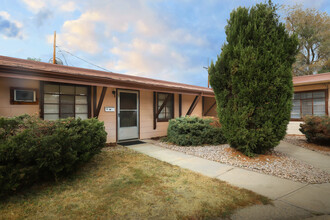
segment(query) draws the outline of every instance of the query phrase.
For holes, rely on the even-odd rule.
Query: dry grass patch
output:
[[[25,192],[11,197],[0,203],[0,219],[91,219],[143,219],[147,218],[162,219],[197,219],[221,217],[227,216],[238,208],[255,204],[268,204],[269,200],[250,191],[236,188],[218,180],[209,178],[149,157],[122,147],[116,147],[111,150],[102,152],[69,179],[60,180],[57,184],[38,184]]]

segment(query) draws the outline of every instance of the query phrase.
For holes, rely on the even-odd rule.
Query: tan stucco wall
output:
[[[192,103],[196,96],[192,95],[182,95],[182,116],[185,116],[189,109]],[[200,98],[194,110],[191,115],[192,116],[196,116],[201,117],[202,115],[202,98]]]
[[[116,89],[114,88],[108,87],[106,92],[102,106],[100,110],[99,116],[98,118],[99,120],[104,122],[106,133],[107,131],[107,141],[108,143],[112,142],[116,142],[116,112],[105,112],[105,107],[115,107],[116,109],[116,98],[112,93],[112,91]],[[97,106],[102,92],[102,87],[98,87],[97,90]],[[93,103],[93,101],[91,98],[91,102]]]
[[[143,139],[154,137],[165,136],[166,134],[167,129],[168,125],[168,122],[157,122],[157,125],[155,131],[153,128],[153,92],[151,91],[140,91],[140,138]]]
[[[167,136],[167,132],[168,122],[157,122],[155,131],[153,128],[153,91],[140,91],[140,138],[145,139],[155,137]],[[193,101],[196,96],[190,95],[182,95],[182,115],[184,116],[187,112]],[[174,93],[174,117],[179,117],[179,95]],[[202,107],[202,100],[200,99],[197,105],[192,113],[193,116],[197,116],[201,117]]]
[[[167,132],[168,122],[157,122],[156,129],[153,129],[153,92],[149,91],[141,90],[140,93],[140,139],[145,139],[149,138],[156,137],[166,136]],[[117,108],[116,103],[116,97],[113,96],[112,91],[116,89],[108,87],[100,112],[99,116],[99,120],[104,121],[105,129],[108,134],[107,138],[107,142],[116,142],[116,112],[105,112],[104,109],[106,107],[113,107]],[[190,95],[182,95],[182,115],[186,114],[195,97],[196,96]],[[174,117],[179,117],[179,95],[174,93]],[[200,99],[197,105],[192,113],[193,116],[197,116],[201,117],[202,109],[202,99]],[[98,102],[102,91],[102,87],[97,87],[97,102]]]
[[[18,87],[38,89],[38,98],[39,96],[39,92],[40,82],[32,80],[14,79],[0,77],[0,116],[10,117],[25,114],[39,114],[39,104],[35,105],[10,105],[10,87]],[[167,133],[168,122],[157,122],[157,129],[153,129],[153,91],[146,91],[142,90],[140,93],[140,138],[143,139],[154,137],[165,136]],[[108,87],[99,115],[99,120],[103,121],[104,123],[107,134],[107,142],[116,142],[116,112],[105,112],[105,107],[113,107],[117,108],[116,103],[116,98],[111,92],[116,89],[112,87]],[[182,95],[182,115],[184,116],[187,112],[195,97],[194,95]],[[179,117],[179,95],[174,93],[174,117]],[[202,117],[202,99],[201,98],[191,115]],[[97,105],[100,98],[102,87],[97,87]],[[93,103],[93,97],[91,94],[91,103]]]
[[[218,117],[217,114],[217,110],[216,112],[217,106],[218,105],[214,105],[211,109],[209,108],[214,104],[215,100],[215,98],[213,97],[204,97],[204,112],[208,111],[210,109],[210,110],[207,115],[206,116]]]
[[[304,135],[299,131],[300,125],[303,122],[299,121],[290,121],[287,127],[287,129],[286,133],[292,135]]]
[[[24,114],[28,114],[32,115],[35,114],[39,115],[39,104],[27,105],[22,105],[15,104],[17,105],[10,104],[10,87],[17,87],[26,88],[37,89],[38,91],[37,97],[39,97],[39,89],[40,83],[38,82],[40,81],[19,79],[7,78],[0,77],[0,116],[10,117]]]

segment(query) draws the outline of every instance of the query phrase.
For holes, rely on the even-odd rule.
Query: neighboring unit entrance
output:
[[[139,98],[138,91],[122,90],[118,90],[117,98],[118,98],[117,114],[118,120],[117,119],[118,133],[118,141],[120,141],[132,139],[138,139],[139,137]]]

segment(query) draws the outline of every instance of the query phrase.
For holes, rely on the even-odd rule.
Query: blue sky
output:
[[[67,51],[90,62],[114,72],[148,77],[203,86],[207,86],[207,71],[202,67],[208,65],[208,60],[215,60],[225,40],[224,28],[231,11],[240,6],[248,7],[262,1],[250,0],[206,0],[202,1],[192,0],[85,0],[0,0],[0,55],[8,56],[26,59],[28,57],[38,58],[47,63],[52,56],[53,32],[57,30],[57,43],[59,47],[56,54],[66,65],[97,69],[98,68],[82,61],[63,51]],[[330,0],[278,0],[273,3],[291,5],[300,4],[305,8],[315,8],[329,14],[330,8]]]

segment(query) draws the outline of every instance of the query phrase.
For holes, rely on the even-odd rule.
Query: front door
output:
[[[117,109],[118,109],[117,113],[118,121],[117,119],[118,125],[118,141],[120,141],[132,139],[138,139],[139,137],[139,100],[138,91],[122,90],[118,90],[117,101],[118,104]]]

